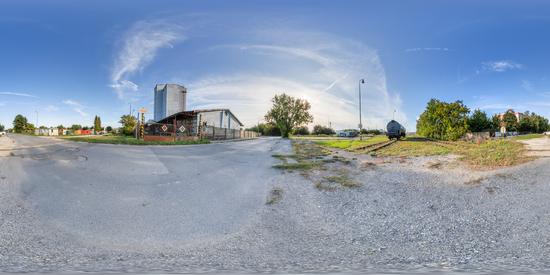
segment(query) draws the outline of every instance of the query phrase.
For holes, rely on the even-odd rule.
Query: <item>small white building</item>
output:
[[[40,129],[35,129],[35,135],[56,136],[58,136],[58,129],[56,128],[42,128]]]

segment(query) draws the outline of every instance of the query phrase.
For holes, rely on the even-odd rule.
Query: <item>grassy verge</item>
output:
[[[487,142],[478,144],[473,147],[471,143],[459,142],[453,142],[451,146],[445,147],[438,145],[435,143],[413,138],[404,138],[390,146],[381,149],[370,154],[374,155],[407,157],[405,156],[422,156],[437,155],[456,154],[460,155],[458,160],[477,170],[485,170],[512,166],[524,163],[530,161],[535,158],[523,155],[523,144],[515,139],[488,140]],[[345,149],[349,151],[356,151],[355,149],[370,143],[375,143],[387,140],[384,136],[377,136],[373,138],[361,141],[357,140],[345,143],[344,141],[322,141],[314,142],[327,148],[336,148]],[[540,137],[542,135],[530,135],[523,138],[524,139]]]
[[[532,134],[530,135],[520,136],[516,137],[516,140],[525,140],[530,139],[543,137],[543,135],[541,134]]]
[[[73,141],[93,143],[115,144],[132,145],[185,145],[202,144],[206,144],[211,143],[207,140],[199,141],[188,141],[166,142],[150,142],[140,141],[132,137],[120,136],[91,136],[89,137],[70,137],[65,139]]]
[[[381,155],[406,156],[414,156],[437,155],[443,155],[451,153],[456,153],[455,150],[439,146],[435,144],[420,140],[416,139],[409,138],[405,138],[392,145],[379,150],[374,154]]]

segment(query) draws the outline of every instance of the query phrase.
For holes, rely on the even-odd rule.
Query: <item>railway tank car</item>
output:
[[[406,133],[406,130],[401,124],[394,120],[391,120],[387,125],[387,134],[386,132],[387,137],[391,140],[395,138],[398,139],[405,137]]]

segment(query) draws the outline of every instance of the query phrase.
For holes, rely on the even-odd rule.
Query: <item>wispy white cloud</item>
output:
[[[293,31],[263,30],[261,34],[263,39],[252,36],[246,38],[252,42],[220,47],[210,47],[213,55],[222,47],[225,55],[228,49],[238,52],[246,62],[240,65],[239,69],[221,70],[193,81],[187,81],[187,109],[230,108],[246,126],[254,125],[262,118],[271,106],[270,100],[274,95],[284,93],[307,100],[313,104],[311,112],[315,119],[310,127],[316,124],[327,125],[329,117],[333,127],[337,129],[355,127],[359,122],[358,92],[360,79],[365,79],[365,83],[361,84],[362,100],[362,124],[371,128],[385,126],[392,117],[393,110],[398,109],[395,118],[401,121],[407,121],[407,115],[401,111],[402,102],[398,94],[390,94],[387,89],[384,68],[376,51],[356,41],[323,33],[313,33]]]
[[[0,102],[0,106],[4,106],[6,103],[7,102]]]
[[[81,104],[71,100],[66,100],[61,102],[68,105],[72,107],[73,110],[79,113],[83,116],[86,117],[90,115],[82,111],[84,109],[88,107],[81,105]]]
[[[533,84],[530,82],[526,80],[522,80],[522,84],[521,87],[527,90],[533,90]]]
[[[140,72],[153,61],[157,53],[160,48],[173,48],[172,43],[186,39],[181,33],[182,28],[177,25],[171,24],[161,20],[155,20],[153,21],[140,21],[135,23],[123,36],[122,42],[122,47],[116,56],[112,70],[110,87],[115,88],[118,98],[123,100],[132,99],[138,89],[138,86],[129,79],[137,72]]]
[[[488,71],[503,72],[506,70],[511,69],[522,69],[526,66],[510,61],[504,60],[502,61],[501,61],[482,62],[482,67],[484,71]],[[479,73],[479,71],[476,72]]]
[[[489,109],[503,109],[507,110],[512,108],[514,107],[508,104],[491,104],[489,105],[485,105],[479,108],[482,110]]]
[[[541,80],[546,80],[548,78],[546,77],[542,77]]]
[[[52,105],[50,105],[44,110],[49,111],[57,111],[58,109],[58,108]]]
[[[434,47],[433,48],[429,47],[424,47],[426,48],[411,48],[404,50],[407,52],[411,52],[425,50],[431,50],[442,51],[446,51],[450,50],[448,48],[444,48]]]
[[[21,96],[28,97],[32,97],[37,98],[37,96],[26,94],[19,93],[7,92],[0,92],[0,94],[11,95]]]

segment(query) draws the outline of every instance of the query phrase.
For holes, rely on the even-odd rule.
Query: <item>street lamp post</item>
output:
[[[130,105],[130,115],[131,117],[132,110],[131,103],[129,103]]]
[[[39,128],[38,125],[38,111],[34,111],[37,113],[37,120],[35,129],[39,129]],[[40,134],[40,130],[39,130],[39,134]]]
[[[361,140],[362,140],[362,136],[361,131],[362,127],[361,110],[361,88],[360,84],[364,83],[364,79],[361,79],[359,82],[359,117],[360,115],[359,127],[360,133],[359,131],[360,139]]]

